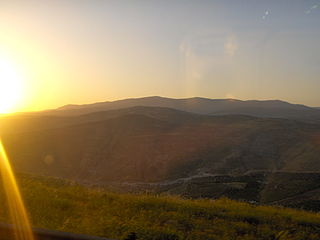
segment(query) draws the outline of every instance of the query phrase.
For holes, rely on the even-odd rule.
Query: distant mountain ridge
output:
[[[138,106],[155,107],[165,107],[198,114],[213,115],[245,115],[258,117],[275,118],[281,118],[302,120],[311,121],[320,121],[320,109],[314,108],[299,104],[293,104],[279,100],[249,100],[245,101],[233,99],[211,99],[198,97],[190,98],[177,99],[154,96],[153,97],[133,98],[121,100],[101,102],[91,104],[77,105],[66,105],[57,109],[42,112],[42,114],[64,116],[80,115],[100,111],[104,111],[116,109],[127,108]]]

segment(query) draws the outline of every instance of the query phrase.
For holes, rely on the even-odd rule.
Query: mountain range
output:
[[[114,101],[101,102],[92,104],[76,105],[66,105],[57,109],[50,110],[39,112],[40,114],[60,116],[65,116],[80,115],[94,112],[133,107],[138,106],[159,107],[170,108],[193,113],[209,115],[245,115],[258,117],[281,118],[286,118],[313,121],[320,121],[320,111],[318,108],[314,108],[298,104],[291,104],[287,102],[279,100],[267,100],[263,101],[251,100],[245,101],[233,99],[211,99],[198,97],[181,99],[166,98],[157,96],[152,97],[134,98]]]
[[[232,198],[265,203],[278,203],[284,205],[320,209],[320,110],[302,105],[295,105],[280,101],[261,101],[215,100],[199,98],[183,99],[172,99],[157,97],[140,98],[86,105],[69,105],[53,110],[2,117],[0,121],[1,136],[15,169],[23,172],[71,179],[86,183],[111,187],[126,191],[145,191],[164,192],[192,197],[207,197],[212,198],[224,196]]]

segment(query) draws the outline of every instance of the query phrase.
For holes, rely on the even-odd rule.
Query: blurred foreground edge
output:
[[[49,230],[41,229],[37,228],[33,228],[32,230],[36,240],[113,240],[105,238],[86,235],[69,233],[68,232],[64,232]],[[15,229],[14,225],[10,224],[0,223],[0,240],[14,240],[15,238],[14,233],[16,229]]]

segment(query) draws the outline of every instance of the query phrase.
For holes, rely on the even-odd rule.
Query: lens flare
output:
[[[16,240],[35,240],[32,233],[31,226],[27,214],[16,180],[13,172],[8,158],[0,138],[0,171],[2,178],[3,186],[6,194],[10,215],[12,221],[15,226],[15,232],[14,232]]]

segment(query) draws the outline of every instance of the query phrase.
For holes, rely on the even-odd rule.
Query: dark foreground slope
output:
[[[96,189],[91,189],[62,180],[50,178],[34,177],[23,175],[18,178],[22,192],[34,226],[55,230],[101,236],[116,239],[122,239],[131,232],[135,232],[140,240],[179,240],[186,239],[211,240],[215,239],[224,240],[236,239],[240,240],[257,239],[271,240],[275,239],[296,240],[304,239],[313,240],[318,240],[320,236],[320,214],[311,213],[289,209],[263,206],[256,206],[224,199],[216,200],[185,200],[177,197],[142,195],[118,194]],[[5,208],[0,208],[0,220],[6,222]],[[0,198],[1,206],[5,206],[1,188]]]
[[[259,204],[278,205],[320,212],[320,173],[302,172],[250,172],[242,175],[227,175],[205,176],[200,176],[189,179],[180,179],[170,182],[156,184],[138,183],[132,183],[120,184],[119,188],[127,191],[140,192],[166,193],[177,195],[181,195],[190,198],[209,198],[213,199],[218,198],[225,197],[238,200],[243,200],[249,202]]]

